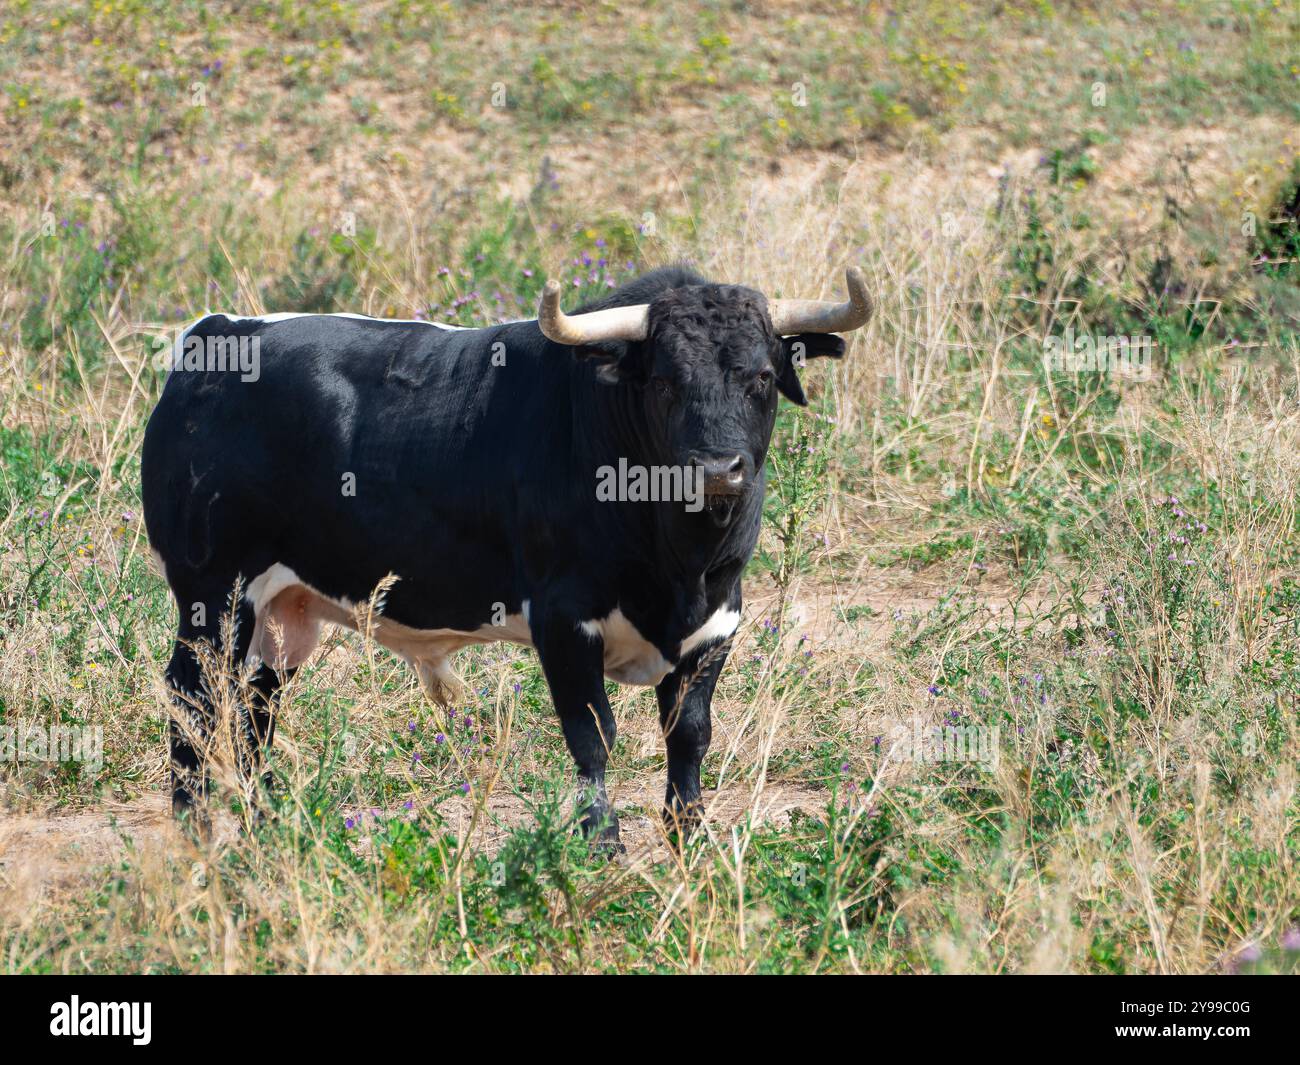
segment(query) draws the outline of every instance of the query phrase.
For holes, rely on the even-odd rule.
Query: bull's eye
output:
[[[758,373],[756,380],[757,385],[759,389],[766,390],[771,384],[774,378],[774,374],[771,370],[765,369]]]
[[[674,390],[672,383],[667,378],[661,377],[653,377],[652,384],[655,391],[659,396],[666,399],[672,397]]]

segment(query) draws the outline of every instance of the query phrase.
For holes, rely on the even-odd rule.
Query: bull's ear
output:
[[[593,363],[596,368],[596,377],[605,384],[616,384],[622,381],[636,378],[639,374],[639,361],[638,354],[640,346],[621,341],[608,341],[596,344],[576,346],[573,350],[576,359]]]
[[[807,359],[821,357],[841,358],[845,351],[845,343],[842,337],[832,334],[806,333],[781,338],[783,352],[799,366]]]
[[[782,358],[776,386],[791,401],[801,406],[807,406],[807,400],[797,374],[808,358],[825,357],[839,358],[843,356],[845,348],[844,340],[838,335],[812,333],[781,338]]]
[[[800,406],[807,406],[808,402],[799,380],[797,370],[793,362],[788,356],[782,359],[782,365],[776,379],[777,389],[789,400]]]

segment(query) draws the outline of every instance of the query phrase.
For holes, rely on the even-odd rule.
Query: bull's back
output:
[[[498,372],[482,331],[452,331],[425,324],[326,316],[250,319],[213,315],[194,325],[183,340],[193,356],[187,365],[178,356],[146,432],[142,464],[145,518],[153,546],[171,567],[236,569],[243,574],[269,560],[290,566],[322,590],[350,598],[362,596],[391,571],[429,595],[447,597],[466,567],[500,571],[510,567],[513,484],[521,469],[521,452],[536,448],[535,416],[545,386],[525,347],[515,346],[509,373]],[[233,339],[255,356],[224,369],[202,364],[201,349]]]

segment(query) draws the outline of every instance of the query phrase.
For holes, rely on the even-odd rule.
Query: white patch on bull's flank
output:
[[[302,584],[295,572],[287,566],[276,563],[249,583],[245,595],[254,606],[255,614],[259,616],[264,608],[282,591],[296,584]],[[339,605],[350,608],[348,600],[339,600]]]
[[[330,623],[358,631],[360,621],[356,605],[347,600],[331,598],[304,583],[291,568],[277,563],[251,581],[245,594],[254,609],[255,625],[247,656],[248,663],[260,661],[279,669],[296,668],[308,658],[319,641],[321,624]],[[451,629],[419,630],[377,615],[367,623],[368,635],[413,666],[430,697],[448,703],[460,695],[463,688],[450,667],[449,656],[467,645],[505,640],[531,646],[531,636],[525,613],[507,615],[502,625],[485,624],[470,632]]]
[[[700,628],[682,641],[679,658],[684,657],[701,645],[730,637],[737,629],[741,616],[739,612],[729,607],[720,607]]]

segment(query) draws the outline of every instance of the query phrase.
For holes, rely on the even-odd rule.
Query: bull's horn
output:
[[[872,312],[872,304],[867,292],[865,275],[860,267],[852,266],[846,270],[846,283],[850,301],[843,303],[796,299],[777,299],[769,301],[769,312],[776,335],[786,336],[805,332],[836,333],[857,329],[867,322]]]
[[[546,283],[540,300],[538,313],[539,325],[544,336],[557,343],[568,345],[582,345],[614,340],[636,341],[645,339],[648,332],[648,305],[644,304],[615,308],[568,316],[560,308],[561,283],[553,279]]]

